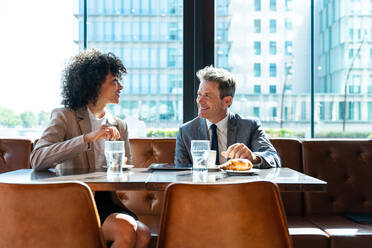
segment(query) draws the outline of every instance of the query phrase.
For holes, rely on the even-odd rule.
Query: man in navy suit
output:
[[[191,140],[210,140],[212,144],[212,149],[217,151],[216,164],[221,164],[229,159],[238,158],[245,158],[250,160],[256,168],[262,168],[281,167],[280,159],[275,149],[268,139],[263,129],[259,120],[254,118],[244,118],[237,114],[232,113],[228,110],[232,103],[235,92],[235,88],[236,82],[234,76],[229,72],[223,69],[215,68],[211,66],[207,66],[196,73],[200,83],[197,95],[198,117],[182,125],[179,130],[176,143],[175,160],[175,164],[192,164],[192,157],[190,149],[191,144]]]

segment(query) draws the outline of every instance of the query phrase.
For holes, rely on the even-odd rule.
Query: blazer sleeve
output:
[[[267,137],[262,127],[261,123],[258,119],[256,122],[255,128],[252,135],[251,144],[252,151],[257,155],[261,157],[263,161],[256,167],[262,168],[281,167],[281,162],[279,156],[277,152]]]
[[[73,158],[79,154],[88,150],[89,148],[84,142],[83,135],[77,136],[68,140],[65,140],[66,131],[68,127],[68,122],[66,116],[64,112],[60,110],[54,110],[51,115],[51,120],[48,126],[44,131],[41,137],[37,142],[30,156],[31,164],[32,168],[39,170],[46,170],[54,166],[59,163],[69,159]]]
[[[176,140],[175,157],[174,163],[177,164],[192,164],[191,158],[190,158],[187,147],[185,144],[185,139],[184,135],[183,130],[181,127],[178,132]]]

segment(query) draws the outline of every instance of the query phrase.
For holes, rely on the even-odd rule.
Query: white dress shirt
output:
[[[217,127],[218,146],[219,154],[219,160],[220,164],[221,164],[227,161],[227,159],[221,155],[221,152],[227,150],[227,140],[228,120],[228,114],[225,118],[215,124]],[[212,136],[212,132],[211,128],[210,128],[213,123],[206,119],[207,129],[208,127],[209,133],[209,138],[211,142]]]

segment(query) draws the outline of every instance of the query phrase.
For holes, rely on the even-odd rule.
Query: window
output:
[[[285,55],[292,55],[292,41],[285,41]]]
[[[269,53],[272,55],[276,55],[277,50],[276,47],[276,42],[274,41],[270,41],[269,44]]]
[[[261,11],[261,0],[254,0],[254,10],[257,11]]]
[[[368,114],[368,118],[367,116],[368,120],[370,120],[371,122],[372,118],[372,102],[368,102],[368,112],[367,110]]]
[[[292,0],[285,0],[285,10],[288,11],[292,11],[293,10],[292,5]]]
[[[320,102],[319,113],[319,119],[323,121],[325,120],[325,102]]]
[[[254,54],[256,55],[260,55],[261,53],[261,42],[259,41],[255,41],[254,44]]]
[[[349,30],[349,38],[352,42],[354,39],[354,30],[355,29],[351,28]]]
[[[261,85],[254,85],[254,94],[261,94]]]
[[[258,107],[253,107],[253,116],[259,118],[260,116],[260,108]]]
[[[277,116],[277,107],[272,107],[271,110],[271,115],[273,118],[274,120]]]
[[[351,80],[351,81],[348,88],[349,88],[349,93],[353,94],[357,94],[360,93],[361,89],[361,76],[359,75],[352,75]]]
[[[285,19],[285,30],[290,31],[293,29],[292,21],[288,19]]]
[[[276,20],[274,19],[270,19],[269,24],[270,22],[269,27],[270,33],[276,33]]]
[[[257,19],[255,19],[254,22],[254,29],[255,33],[261,33],[261,20]]]
[[[272,11],[276,11],[276,7],[277,9],[276,4],[276,0],[270,0],[270,10]]]
[[[372,93],[372,75],[369,75],[369,80],[367,88],[367,93]]]
[[[261,77],[261,64],[259,63],[254,63],[254,76],[257,77]]]
[[[277,75],[277,68],[275,63],[270,63],[269,68],[269,73],[270,77],[276,77]]]
[[[276,90],[276,85],[270,85],[269,88],[269,93],[272,94],[276,94],[277,93]]]

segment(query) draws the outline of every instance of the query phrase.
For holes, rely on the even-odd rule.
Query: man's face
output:
[[[230,96],[224,97],[222,100],[220,97],[220,93],[218,87],[218,83],[211,81],[202,81],[199,87],[196,101],[198,108],[198,117],[207,119],[213,123],[216,123],[221,120],[226,116],[228,107],[229,107],[232,101],[232,97]]]

